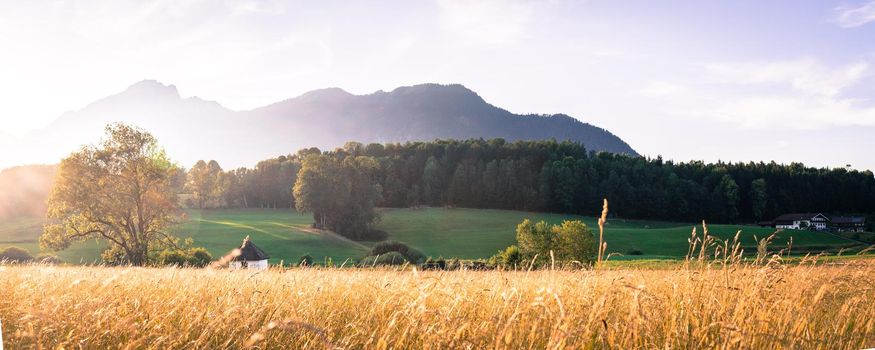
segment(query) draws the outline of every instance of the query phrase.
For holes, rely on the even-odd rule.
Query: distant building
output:
[[[263,270],[268,268],[268,255],[263,251],[252,243],[249,236],[244,239],[240,249],[239,247],[240,253],[228,266],[232,269],[252,269]]]
[[[840,232],[864,232],[866,227],[865,218],[860,216],[835,216],[831,218],[830,226],[832,230]]]
[[[775,228],[779,229],[810,230],[823,231],[827,229],[827,225],[830,220],[828,217],[821,213],[794,213],[792,214],[785,214],[775,218],[774,222]]]

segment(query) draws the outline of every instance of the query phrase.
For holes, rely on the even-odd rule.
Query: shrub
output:
[[[31,261],[33,260],[33,256],[26,250],[22,248],[16,247],[10,247],[0,252],[0,261],[15,262],[19,263]]]
[[[203,267],[209,264],[212,259],[211,255],[205,248],[199,247],[192,247],[194,248],[176,249],[169,248],[159,252],[154,259],[155,263],[159,265],[170,265],[194,267]]]
[[[435,260],[431,258],[428,258],[424,264],[422,266],[423,269],[432,270],[442,270],[446,269],[446,261],[442,258]]]
[[[489,260],[489,264],[496,266],[501,266],[507,268],[516,268],[522,264],[523,258],[522,254],[518,246],[513,245],[508,247],[504,250],[500,251]]]
[[[43,253],[34,257],[34,261],[38,263],[55,265],[59,264],[63,264],[63,260],[58,257],[58,256],[50,254]]]
[[[101,258],[106,264],[119,266],[120,265],[125,265],[129,264],[129,261],[124,250],[117,245],[113,244],[101,253]]]
[[[627,255],[643,255],[643,253],[641,250],[634,248],[627,250]]]
[[[189,250],[190,261],[193,266],[200,267],[204,267],[208,265],[212,260],[212,256],[205,248],[201,247],[196,247]]]
[[[299,261],[299,266],[312,266],[313,262],[313,258],[309,253],[302,255]]]
[[[449,270],[457,270],[461,268],[462,267],[462,263],[458,258],[454,258],[446,263],[446,269]]]
[[[377,257],[376,262],[377,265],[401,265],[409,261],[399,252],[388,252]]]
[[[360,265],[365,267],[377,265],[402,265],[408,262],[408,261],[400,252],[391,251],[377,256],[368,256],[364,258],[360,261]]]
[[[390,252],[397,252],[404,256],[405,260],[417,264],[423,263],[426,259],[426,257],[422,252],[403,243],[389,240],[377,243],[371,250],[370,255],[375,256],[386,254]]]
[[[171,249],[165,249],[157,254],[156,263],[160,265],[171,265],[184,266],[187,261],[185,254],[181,250]]]

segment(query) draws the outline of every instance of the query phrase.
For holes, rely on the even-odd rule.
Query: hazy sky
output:
[[[0,0],[0,134],[22,134],[47,124],[64,111],[78,109],[95,100],[117,92],[144,78],[177,85],[182,95],[215,100],[232,109],[249,109],[323,87],[341,87],[355,94],[426,82],[461,83],[476,91],[489,102],[517,113],[565,113],[614,132],[642,154],[672,159],[801,161],[818,166],[845,166],[875,170],[875,1],[535,1],[310,1],[22,1]]]

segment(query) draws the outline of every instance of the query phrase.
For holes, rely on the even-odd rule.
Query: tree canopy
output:
[[[532,223],[528,218],[517,226],[516,234],[520,254],[527,259],[536,259],[541,263],[550,262],[552,252],[552,259],[561,262],[570,262],[574,261],[583,264],[592,264],[596,251],[596,244],[593,233],[581,220],[566,220],[560,225],[551,225],[543,221]]]
[[[312,154],[305,157],[293,189],[296,208],[301,211],[312,212],[316,227],[331,230],[353,239],[377,238],[373,225],[379,217],[375,209],[376,204],[381,200],[381,189],[375,178],[378,166],[374,158],[338,153],[332,154]]]
[[[107,241],[112,248],[123,254],[127,262],[134,265],[143,265],[147,263],[150,250],[174,245],[176,240],[167,229],[179,220],[181,213],[179,209],[173,179],[177,169],[152,135],[140,129],[122,124],[113,124],[106,127],[106,137],[99,146],[86,146],[62,160],[54,187],[48,202],[47,223],[39,243],[44,247],[60,250],[69,247],[72,242],[96,238]]]

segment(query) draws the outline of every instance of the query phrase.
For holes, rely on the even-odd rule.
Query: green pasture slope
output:
[[[0,220],[0,250],[4,249],[10,246],[14,246],[26,249],[33,255],[41,253],[38,241],[39,236],[42,232],[43,218],[27,217],[18,217],[20,218]],[[71,263],[90,263],[99,260],[99,256],[103,245],[93,241],[87,241],[72,245],[69,249],[58,252],[47,251],[47,253],[56,255],[65,261]]]
[[[237,247],[246,235],[271,256],[271,263],[294,262],[307,252],[319,262],[325,257],[331,257],[337,265],[349,258],[360,258],[373,242],[354,242],[339,236],[309,229],[312,216],[288,210],[254,209],[230,209],[226,210],[187,210],[187,221],[174,230],[180,238],[192,237],[196,245],[206,247],[216,258]],[[465,259],[486,258],[503,248],[515,242],[515,226],[524,219],[557,223],[569,219],[581,219],[597,234],[596,219],[592,217],[500,210],[426,208],[422,209],[383,209],[379,228],[389,233],[391,239],[402,241],[418,248],[433,257],[456,257]],[[693,224],[634,220],[609,220],[604,237],[608,243],[608,252],[624,254],[633,249],[641,251],[644,255],[614,258],[677,258],[686,254],[689,238]],[[15,220],[0,221],[0,248],[15,245],[29,250],[34,254],[39,253],[38,238],[42,223],[40,219],[24,218]],[[773,242],[773,248],[785,247],[789,238],[793,236],[793,247],[814,251],[831,250],[857,245],[855,242],[824,233],[803,231],[785,231]],[[754,237],[763,238],[772,233],[773,229],[748,226],[726,225],[709,225],[709,233],[725,239],[733,237],[738,230],[742,230],[741,241],[747,252],[753,253],[755,245]],[[55,253],[68,263],[90,263],[99,260],[100,244],[90,241],[73,245],[70,249]]]
[[[598,236],[597,218],[593,217],[500,210],[427,208],[419,210],[403,209],[383,209],[383,218],[380,227],[390,233],[392,239],[408,243],[419,248],[431,256],[457,257],[470,259],[488,257],[502,248],[515,243],[515,226],[526,218],[535,221],[544,221],[557,224],[564,220],[582,220]],[[673,258],[682,257],[687,253],[688,241],[694,224],[653,221],[608,219],[605,230],[605,240],[608,244],[606,252],[624,254],[633,249],[641,251],[643,255],[622,257],[627,258]],[[821,232],[799,231],[783,231],[773,241],[772,247],[786,247],[788,239],[793,237],[793,247],[819,251],[854,246],[856,242]],[[768,237],[775,229],[755,226],[725,225],[708,225],[709,234],[725,239],[732,239],[738,230],[742,231],[739,239],[748,252],[755,250],[756,238]],[[697,230],[700,236],[703,230],[699,223]]]

